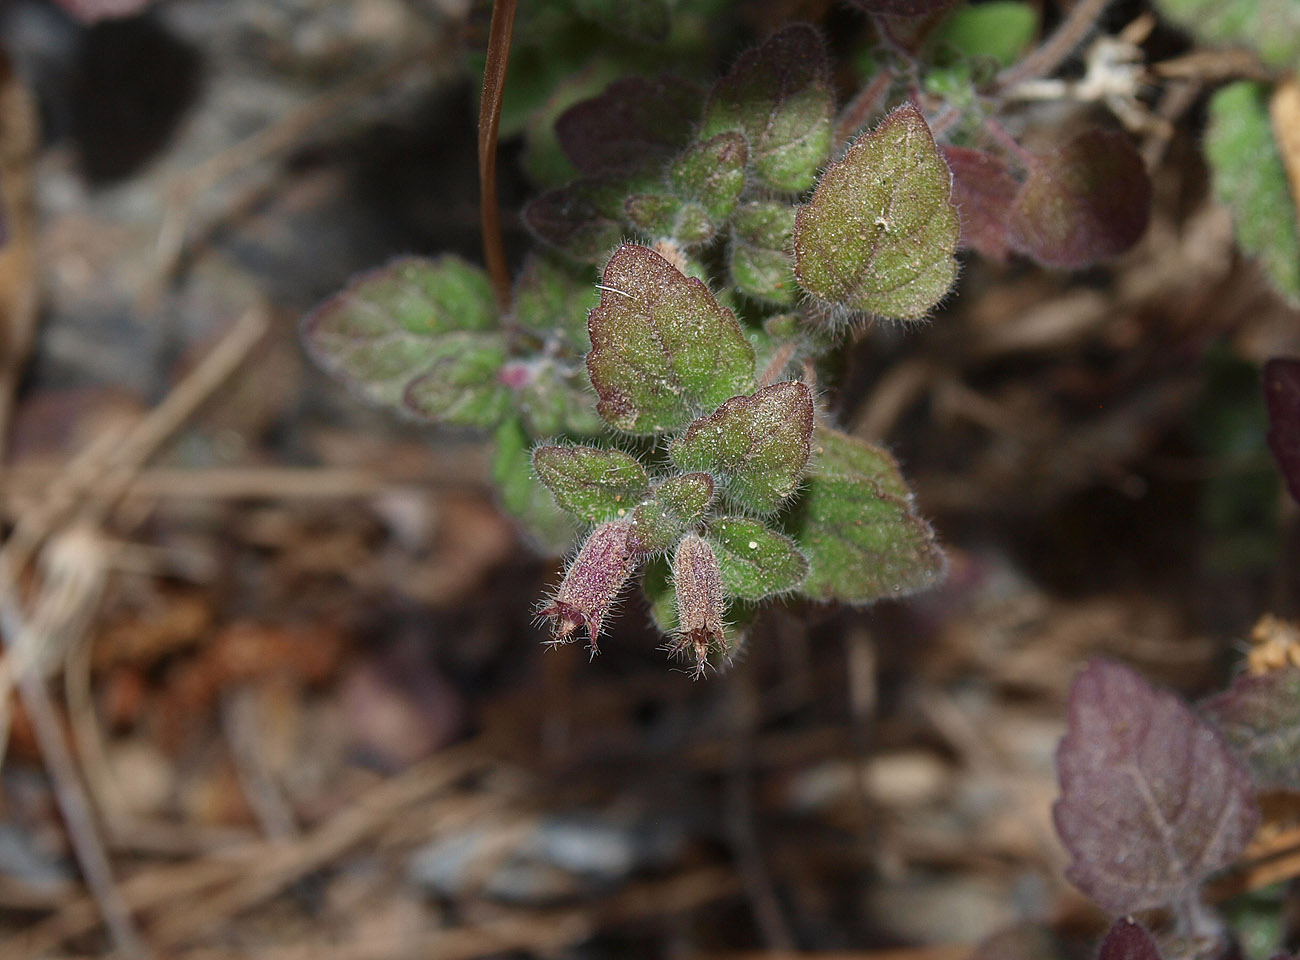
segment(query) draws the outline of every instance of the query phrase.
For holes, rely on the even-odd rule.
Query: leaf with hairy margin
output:
[[[1008,226],[1008,240],[1011,247],[1047,266],[1077,268],[1117,257],[1133,246],[1144,234],[1151,214],[1151,183],[1140,155],[1126,136],[1114,131],[1095,129],[1080,134],[1057,149],[1035,156],[1013,205]]]
[[[538,477],[551,491],[560,507],[578,519],[594,523],[627,515],[649,490],[649,478],[643,466],[635,458],[614,449],[576,445],[540,445],[532,451],[532,463]]]
[[[628,77],[614,81],[598,96],[575,104],[562,114],[556,122],[556,133],[564,153],[581,172],[588,175],[619,174],[658,169],[689,141],[698,117],[701,92],[693,83],[666,74],[655,78]]]
[[[669,457],[679,469],[707,471],[721,478],[725,496],[741,509],[763,514],[774,512],[796,490],[808,460],[813,429],[813,401],[807,386],[795,380],[771,385],[750,395],[730,398],[715,411],[690,423],[685,433],[669,446]]]
[[[1074,680],[1067,708],[1067,732],[1056,753],[1062,793],[1052,810],[1057,831],[1073,860],[1065,873],[1072,883],[1108,911],[1122,913],[1180,903],[1194,895],[1207,876],[1231,863],[1245,847],[1259,822],[1247,768],[1232,755],[1217,732],[1172,693],[1154,688],[1131,669],[1113,661],[1095,660]]]
[[[613,427],[634,434],[655,434],[683,427],[701,410],[715,408],[726,399],[752,389],[754,354],[733,314],[720,305],[704,283],[684,275],[651,249],[629,244],[617,248],[602,276],[600,305],[588,317],[592,348],[586,360],[590,380],[599,397],[598,411]]]
[[[794,229],[795,275],[801,287],[816,298],[845,309],[899,319],[919,319],[935,306],[956,279],[955,255],[959,234],[959,217],[950,200],[951,175],[919,110],[910,103],[895,109],[873,130],[856,141],[841,159],[825,170],[810,201],[798,208]]]
[[[749,144],[749,161],[758,180],[766,186],[782,192],[797,192],[808,188],[830,153],[833,130],[834,99],[825,47],[819,34],[809,25],[796,24],[783,28],[757,48],[742,55],[725,77],[718,81],[710,95],[699,135],[702,140],[725,131],[736,130],[744,134]]]
[[[301,329],[305,345],[318,364],[371,402],[401,408],[409,384],[437,366],[455,362],[457,355],[470,350],[482,361],[486,355],[503,355],[503,343],[494,331],[498,318],[485,272],[450,254],[436,259],[407,257],[355,277],[339,292],[305,316]],[[465,386],[488,397],[499,387],[489,362],[481,366],[482,380],[470,377]]]
[[[798,588],[808,570],[808,564],[794,542],[755,519],[738,517],[722,517],[709,522],[706,538],[714,549],[721,571],[723,588],[727,596],[754,601]]]

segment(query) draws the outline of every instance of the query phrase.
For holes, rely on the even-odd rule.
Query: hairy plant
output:
[[[540,610],[557,642],[584,637],[594,652],[626,583],[639,579],[669,649],[689,656],[695,674],[733,654],[759,603],[788,596],[861,605],[922,590],[943,578],[945,559],[889,452],[838,429],[823,400],[847,333],[867,322],[913,322],[927,318],[954,287],[960,248],[1068,269],[1119,256],[1145,232],[1151,191],[1144,165],[1126,135],[1109,128],[1074,129],[1019,144],[1015,86],[1055,69],[1086,34],[1099,3],[1084,4],[1036,49],[1037,16],[1028,4],[955,5],[949,0],[861,0],[860,88],[840,107],[824,37],[810,24],[789,24],[736,58],[724,76],[702,85],[686,64],[703,56],[698,25],[727,6],[719,0],[567,0],[525,8],[515,81],[506,83],[515,4],[495,5],[485,75],[480,146],[487,272],[454,256],[404,258],[356,278],[304,320],[303,337],[317,361],[367,399],[441,425],[491,431],[502,503],[544,550],[574,549],[563,581]],[[542,188],[520,215],[537,243],[511,280],[500,245],[494,179],[497,126],[526,136],[525,165]],[[686,74],[621,75],[611,56],[633,65],[678,65]],[[596,42],[574,46],[566,29]]]

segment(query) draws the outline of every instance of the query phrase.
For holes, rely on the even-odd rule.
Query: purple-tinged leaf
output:
[[[627,181],[621,179],[587,178],[541,194],[525,205],[521,214],[524,224],[539,241],[582,263],[598,263],[619,243],[623,235],[624,197],[629,188]]]
[[[1143,236],[1150,218],[1151,183],[1139,154],[1125,135],[1112,131],[1096,129],[1080,134],[1056,150],[1036,156],[1011,211],[1008,237],[1011,247],[1047,266],[1074,268],[1117,257],[1133,246]]]
[[[649,490],[649,479],[643,466],[634,458],[618,450],[589,446],[562,444],[537,446],[532,453],[532,465],[539,479],[552,493],[560,508],[581,521],[596,522],[625,517]]]
[[[959,234],[958,214],[950,201],[951,174],[940,155],[924,117],[913,104],[896,108],[873,130],[856,141],[845,155],[824,172],[810,201],[797,209],[793,237],[796,277],[803,290],[838,308],[899,319],[918,319],[926,314],[948,290],[956,276],[955,251]]]
[[[701,410],[712,410],[728,398],[752,390],[754,353],[732,312],[721,306],[701,280],[687,277],[651,249],[629,244],[616,249],[602,276],[600,305],[588,317],[592,348],[586,359],[588,374],[599,397],[598,411],[612,427],[636,434],[662,433],[684,426]]]
[[[814,28],[798,23],[778,31],[757,48],[742,55],[727,75],[716,84],[708,101],[700,134],[701,140],[731,130],[742,132],[749,143],[748,159],[759,182],[777,191],[796,192],[809,188],[831,149],[834,100],[824,42]]]
[[[615,174],[656,169],[676,153],[689,139],[699,114],[701,92],[693,83],[668,75],[652,79],[632,77],[613,81],[600,96],[576,104],[560,116],[555,126],[561,149],[578,170],[588,175]]]
[[[1131,919],[1122,917],[1116,920],[1101,943],[1098,960],[1164,960],[1155,941],[1145,929]]]
[[[1228,744],[1246,763],[1258,790],[1277,790],[1300,791],[1300,669],[1288,667],[1256,676],[1238,676],[1226,690],[1202,702],[1201,710],[1218,729]]]
[[[1300,359],[1286,358],[1272,358],[1265,364],[1263,380],[1270,427],[1267,436],[1267,441],[1293,499],[1300,503]]]
[[[1005,260],[1008,252],[1008,221],[1020,186],[1000,157],[982,151],[961,147],[943,146],[942,153],[952,173],[952,201],[958,211],[960,222],[959,247],[974,250],[986,257],[1000,262]]]
[[[1056,754],[1062,793],[1053,810],[1057,831],[1072,858],[1066,877],[1104,908],[1116,913],[1154,908],[1188,900],[1210,874],[1232,862],[1246,846],[1259,822],[1248,771],[1229,751],[1217,733],[1171,692],[1155,689],[1131,669],[1112,661],[1094,661],[1076,678],[1069,697],[1067,733]]]

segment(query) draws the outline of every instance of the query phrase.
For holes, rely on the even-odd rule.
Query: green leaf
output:
[[[510,419],[502,423],[494,433],[495,449],[492,464],[492,474],[502,506],[520,525],[534,545],[547,554],[558,555],[568,548],[578,533],[578,526],[556,503],[550,491],[536,479],[530,461],[531,440],[518,420]]]
[[[636,553],[657,553],[675,546],[683,535],[701,519],[713,495],[713,479],[706,473],[691,473],[668,479],[657,487],[650,498],[637,506],[632,515],[632,529],[629,535],[629,544]]]
[[[642,585],[653,624],[662,634],[670,636],[678,631],[678,616],[677,603],[670,563],[666,555],[650,559],[645,565],[642,580]]]
[[[510,393],[497,377],[506,359],[504,336],[495,334],[452,333],[438,339],[440,356],[427,371],[410,382],[403,395],[403,404],[408,410],[432,421],[454,426],[489,428],[500,422],[510,410]]]
[[[810,202],[798,208],[794,229],[795,275],[803,289],[819,299],[852,310],[901,319],[922,318],[947,291],[956,277],[955,251],[959,234],[958,216],[950,200],[951,175],[939,154],[925,120],[915,106],[907,104],[892,111],[877,128],[855,142],[844,157],[825,171]]]
[[[733,314],[719,305],[704,283],[685,276],[651,249],[623,244],[612,256],[602,277],[600,303],[588,319],[592,348],[585,363],[592,383],[599,397],[598,410],[606,421],[618,429],[637,434],[661,433],[686,425],[698,410],[714,408],[728,397],[750,390],[753,382],[753,352]]]
[[[792,241],[796,208],[779,202],[759,200],[740,204],[732,218],[732,243],[729,255],[730,272],[733,282],[741,292],[756,299],[779,306],[792,304],[799,293],[793,272]]]
[[[575,355],[585,354],[590,345],[587,329],[587,315],[597,304],[596,275],[588,267],[576,268],[551,255],[531,253],[526,259],[514,286],[511,317],[518,326],[544,339],[558,331],[563,334],[566,344]]]
[[[789,591],[799,586],[808,571],[808,563],[794,542],[755,519],[736,517],[723,517],[710,522],[706,538],[714,549],[721,570],[723,587],[726,596],[755,601],[773,594]]]
[[[807,386],[794,380],[766,387],[749,396],[737,396],[726,401],[716,411],[691,423],[684,435],[669,446],[669,457],[679,469],[707,471],[721,476],[726,497],[741,509],[763,514],[774,512],[796,489],[809,457],[813,425],[813,401]]]
[[[814,454],[805,483],[785,525],[807,556],[810,568],[801,592],[814,599],[861,603],[909,594],[939,583],[946,570],[946,561],[929,526],[913,512],[910,496],[892,457],[882,449],[820,424],[814,436]]]
[[[699,137],[706,138],[731,129],[743,133],[748,141],[750,163],[759,182],[777,191],[796,192],[809,188],[831,149],[834,102],[825,50],[820,36],[810,25],[792,25],[781,30],[756,49],[743,54],[711,93]]]
[[[344,289],[303,318],[302,335],[315,361],[370,402],[400,407],[410,382],[442,365],[462,349],[474,350],[478,361],[501,346],[495,335],[484,333],[496,327],[496,311],[485,272],[452,255],[436,259],[404,258],[352,279]],[[479,364],[483,390],[490,393],[495,381],[494,372]],[[456,368],[468,377],[467,387],[475,386],[467,368]],[[468,407],[481,406],[470,399]]]
[[[603,432],[604,424],[595,409],[595,401],[579,372],[547,355],[537,355],[531,358],[508,362],[500,370],[499,378],[513,393],[513,404],[532,437],[543,437],[567,434],[578,436],[594,436]]]
[[[812,457],[808,471],[809,475],[865,480],[879,485],[884,492],[900,498],[907,498],[911,495],[895,459],[885,449],[819,423],[814,430]]]
[[[1017,0],[995,0],[981,4],[960,6],[947,16],[933,36],[932,42],[937,45],[945,45],[970,58],[990,58],[1005,68],[1016,62],[1032,43],[1038,31],[1038,13],[1031,5]]]
[[[745,184],[745,170],[748,159],[748,150],[745,138],[738,133],[724,132],[705,141],[694,144],[673,161],[668,173],[669,185],[678,196],[698,202],[715,224],[721,224],[731,215]]]
[[[1300,745],[1300,669],[1286,667],[1255,676],[1238,676],[1228,689],[1201,703],[1201,711],[1219,730],[1236,755],[1246,763],[1258,790],[1300,791],[1300,766],[1296,762]]]
[[[714,493],[714,480],[709,474],[701,472],[693,472],[666,479],[654,491],[655,499],[673,513],[684,529],[699,522],[713,499]]]
[[[643,466],[635,459],[617,450],[578,445],[542,445],[533,450],[532,463],[538,477],[552,493],[561,508],[578,519],[593,523],[626,516],[649,490],[649,479]]]
[[[1211,168],[1214,194],[1233,211],[1237,236],[1243,249],[1257,257],[1274,287],[1293,304],[1300,304],[1300,230],[1297,226],[1295,201],[1290,193],[1282,160],[1274,139],[1267,108],[1267,88],[1250,82],[1236,82],[1223,87],[1209,101],[1209,123],[1205,139],[1205,152]]]
[[[1083,132],[1055,150],[1035,156],[1012,207],[1007,240],[1013,248],[1049,266],[1076,268],[1116,257],[1131,248],[1145,232],[1151,207],[1151,184],[1141,157],[1127,137],[1116,131],[1096,129]]]
[[[612,33],[635,40],[656,42],[664,40],[668,35],[671,23],[669,5],[663,0],[574,0],[574,9],[579,15],[596,22]]]
[[[1158,0],[1157,6],[1172,21],[1184,27],[1203,40],[1212,43],[1243,45],[1253,48],[1265,63],[1280,68],[1295,65],[1300,59],[1300,5],[1293,0]]]

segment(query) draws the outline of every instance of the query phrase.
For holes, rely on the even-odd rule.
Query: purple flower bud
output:
[[[578,627],[586,627],[593,656],[597,651],[597,642],[604,619],[636,566],[636,556],[627,543],[631,524],[627,519],[604,522],[594,529],[570,565],[553,600],[539,612],[542,617],[553,618],[552,643],[569,643]]]
[[[695,676],[699,677],[707,667],[710,649],[726,651],[722,620],[723,602],[720,567],[713,550],[706,540],[691,533],[679,543],[673,560],[673,573],[680,629],[674,650],[694,654],[696,662]]]

